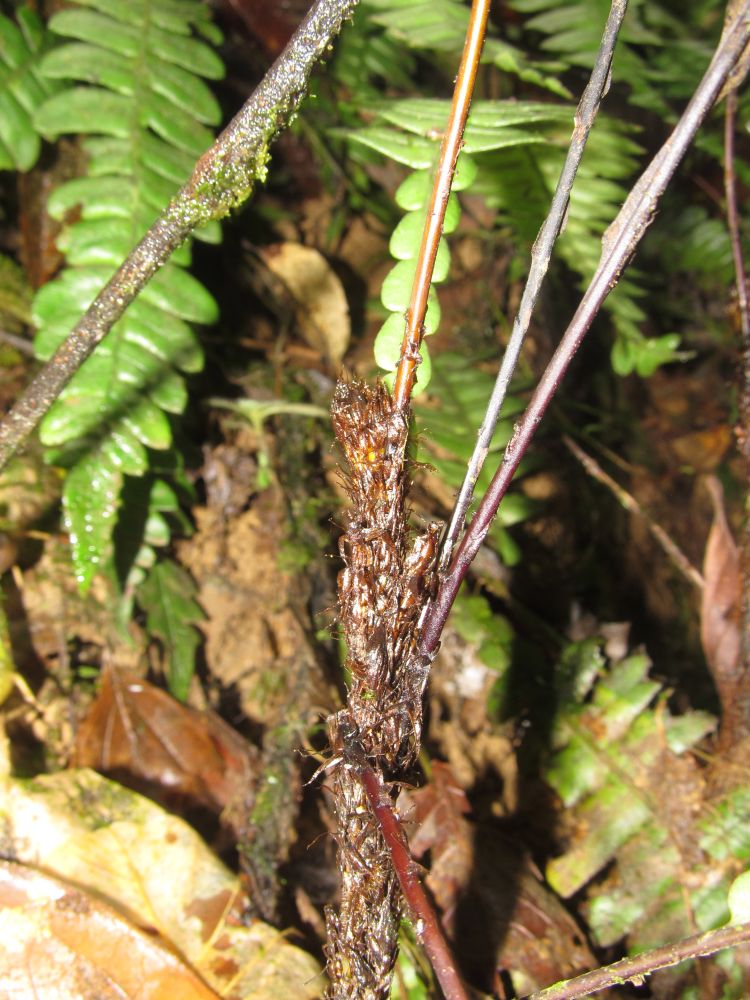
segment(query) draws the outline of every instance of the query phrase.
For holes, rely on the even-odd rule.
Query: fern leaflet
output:
[[[210,127],[220,120],[219,106],[201,77],[219,78],[224,69],[215,52],[198,37],[218,38],[203,3],[168,0],[77,0],[76,6],[52,16],[50,30],[68,40],[46,56],[40,68],[45,78],[63,81],[65,88],[45,102],[36,113],[35,126],[50,139],[68,131],[85,137],[83,145],[89,161],[86,175],[61,186],[50,199],[49,213],[64,220],[77,211],[80,217],[64,228],[59,244],[67,259],[63,273],[39,292],[34,303],[37,356],[47,360],[103,285],[190,172],[195,159],[213,139]],[[202,351],[190,324],[215,322],[218,308],[209,293],[187,272],[191,249],[186,244],[164,267],[78,372],[42,423],[41,437],[53,460],[70,467],[63,494],[64,513],[70,533],[76,577],[85,589],[97,567],[110,557],[112,536],[124,475],[143,476],[152,464],[148,449],[165,450],[173,440],[168,415],[182,412],[187,398],[182,372],[195,372],[202,367]],[[214,225],[197,234],[205,240],[219,239]]]
[[[36,109],[54,90],[54,83],[41,75],[38,68],[41,55],[50,44],[50,37],[35,12],[25,5],[17,10],[17,23],[0,14],[0,170],[15,169],[27,172],[35,165],[40,149],[40,138],[33,124],[33,116]]]

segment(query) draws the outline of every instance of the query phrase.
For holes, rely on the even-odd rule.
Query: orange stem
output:
[[[490,0],[473,0],[465,44],[456,82],[449,122],[442,142],[439,162],[427,218],[425,224],[409,306],[406,315],[406,326],[393,393],[396,409],[403,412],[407,408],[415,380],[429,291],[446,209],[469,108],[484,40]]]

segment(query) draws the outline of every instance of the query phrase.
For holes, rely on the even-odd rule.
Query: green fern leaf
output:
[[[40,151],[39,135],[33,123],[34,110],[54,91],[54,85],[39,73],[40,59],[50,43],[50,37],[38,17],[29,7],[23,6],[17,10],[17,23],[0,14],[0,169],[30,170],[34,166]]]
[[[68,472],[63,495],[63,514],[66,528],[69,532],[75,577],[82,591],[87,590],[96,572],[110,555],[111,537],[119,504],[123,470],[111,448],[101,447],[92,450]]]
[[[703,800],[706,786],[704,772],[687,752],[713,729],[716,721],[707,713],[695,711],[676,717],[669,712],[659,683],[649,678],[650,660],[639,652],[615,664],[607,664],[594,639],[568,647],[560,671],[559,707],[552,734],[554,751],[544,775],[567,807],[568,845],[563,854],[549,863],[546,874],[551,885],[566,899],[586,886],[584,908],[596,943],[605,948],[625,938],[631,954],[723,923],[729,918],[727,893],[735,872],[750,859],[750,797],[746,785],[724,787],[717,800]],[[730,992],[724,995],[734,998],[743,994]]]
[[[414,2],[410,0],[364,0],[362,7],[369,11],[373,21],[383,26],[391,36],[410,48],[455,53],[462,52],[470,11],[460,0],[430,0],[426,2]],[[505,72],[512,73],[528,83],[545,88],[562,96],[569,96],[567,90],[555,77],[545,74],[542,67],[526,59],[519,49],[491,35],[486,39],[482,55],[482,62],[493,63]]]
[[[64,227],[58,243],[66,258],[66,269],[36,295],[33,312],[38,331],[34,348],[41,359],[49,358],[113,272],[190,173],[194,160],[213,140],[209,126],[220,121],[220,107],[201,77],[218,78],[224,70],[215,53],[198,35],[213,36],[206,8],[201,2],[82,0],[51,18],[50,30],[68,40],[45,56],[40,69],[46,78],[67,85],[36,110],[35,126],[51,140],[67,131],[82,136],[88,159],[86,175],[61,185],[50,198],[49,213],[62,221],[76,214],[76,221]],[[190,265],[190,246],[186,245],[164,266],[69,383],[40,426],[41,441],[54,450],[54,460],[72,466],[63,493],[78,579],[91,581],[83,566],[100,565],[111,556],[110,540],[122,474],[143,476],[152,462],[149,451],[170,448],[172,437],[168,414],[180,414],[187,402],[186,388],[180,372],[196,372],[202,365],[202,351],[189,323],[212,324],[218,316],[214,298],[184,269]],[[86,527],[103,508],[96,490],[83,489],[86,474],[95,475],[91,448],[110,470],[109,483],[114,491],[103,530],[92,534]],[[214,225],[195,235],[216,241],[219,229]]]
[[[177,698],[184,701],[187,697],[190,680],[194,672],[195,652],[201,640],[200,634],[194,626],[206,617],[195,599],[195,585],[188,573],[174,562],[164,560],[156,563],[151,571],[139,588],[138,601],[146,612],[149,631],[162,641],[167,661],[167,676],[169,691]]]

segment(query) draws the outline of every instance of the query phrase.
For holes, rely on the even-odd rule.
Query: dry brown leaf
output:
[[[411,851],[416,858],[422,857],[427,851],[431,851],[431,869],[427,879],[427,884],[443,914],[446,925],[451,928],[457,898],[468,883],[473,859],[472,840],[472,827],[465,815],[471,811],[467,798],[448,765],[439,761],[433,761],[429,783],[422,788],[401,796],[400,805],[413,807],[407,818],[416,820],[419,824],[415,833],[409,838]]]
[[[70,770],[27,780],[5,778],[0,785],[0,815],[4,820],[4,851],[11,859],[42,868],[101,898],[137,926],[158,934],[221,996],[230,1000],[300,1000],[320,996],[323,980],[314,958],[289,943],[278,931],[258,920],[243,924],[244,898],[239,883],[188,824],[141,796],[87,769]]]
[[[34,996],[50,1000],[181,1000],[218,1000],[218,995],[165,944],[136,927],[111,907],[78,888],[27,867],[6,861],[0,861],[0,996],[4,1000],[25,1000]]]
[[[671,440],[670,445],[672,451],[680,464],[691,468],[698,472],[710,473],[717,468],[731,445],[732,439],[732,433],[730,427],[723,422],[712,427],[702,430],[689,432]]]
[[[732,731],[737,723],[738,686],[741,681],[741,636],[740,623],[742,586],[739,554],[726,517],[721,484],[715,476],[706,479],[714,510],[714,518],[709,534],[704,557],[703,573],[705,582],[701,607],[701,642],[722,706],[722,735]]]
[[[179,702],[164,691],[135,676],[123,674],[113,668],[103,671],[100,691],[79,728],[73,759],[74,766],[91,768],[117,778],[177,811],[185,805],[201,806],[220,814],[235,805],[252,798],[257,750],[213,712],[196,710]]]
[[[283,282],[294,301],[296,318],[302,335],[311,346],[319,350],[335,368],[340,364],[349,343],[351,326],[348,302],[341,282],[323,255],[315,249],[291,242],[287,242],[264,247],[260,254],[268,268]]]
[[[510,973],[518,996],[594,966],[596,961],[576,924],[556,897],[542,884],[541,877],[526,858],[495,829],[475,826],[467,817],[469,803],[449,765],[432,761],[430,782],[420,790],[403,793],[399,801],[413,808],[406,818],[418,821],[417,830],[409,836],[410,849],[417,858],[431,851],[431,869],[426,881],[442,913],[444,922],[456,941],[474,983],[488,989],[498,989],[497,975],[500,970]]]

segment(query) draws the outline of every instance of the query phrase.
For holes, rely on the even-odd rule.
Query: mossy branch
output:
[[[712,955],[721,950],[747,943],[750,938],[750,924],[745,923],[721,928],[682,940],[620,961],[547,988],[529,995],[525,1000],[575,1000],[627,982],[642,985],[645,976],[688,960]]]
[[[311,72],[359,0],[317,0],[276,62],[244,106],[196,165],[192,175],[108,282],[50,361],[40,370],[0,426],[0,469],[31,433],[63,388],[147,283],[195,228],[212,219],[221,218],[247,199],[257,179],[264,180],[270,143],[288,124],[304,96]]]

